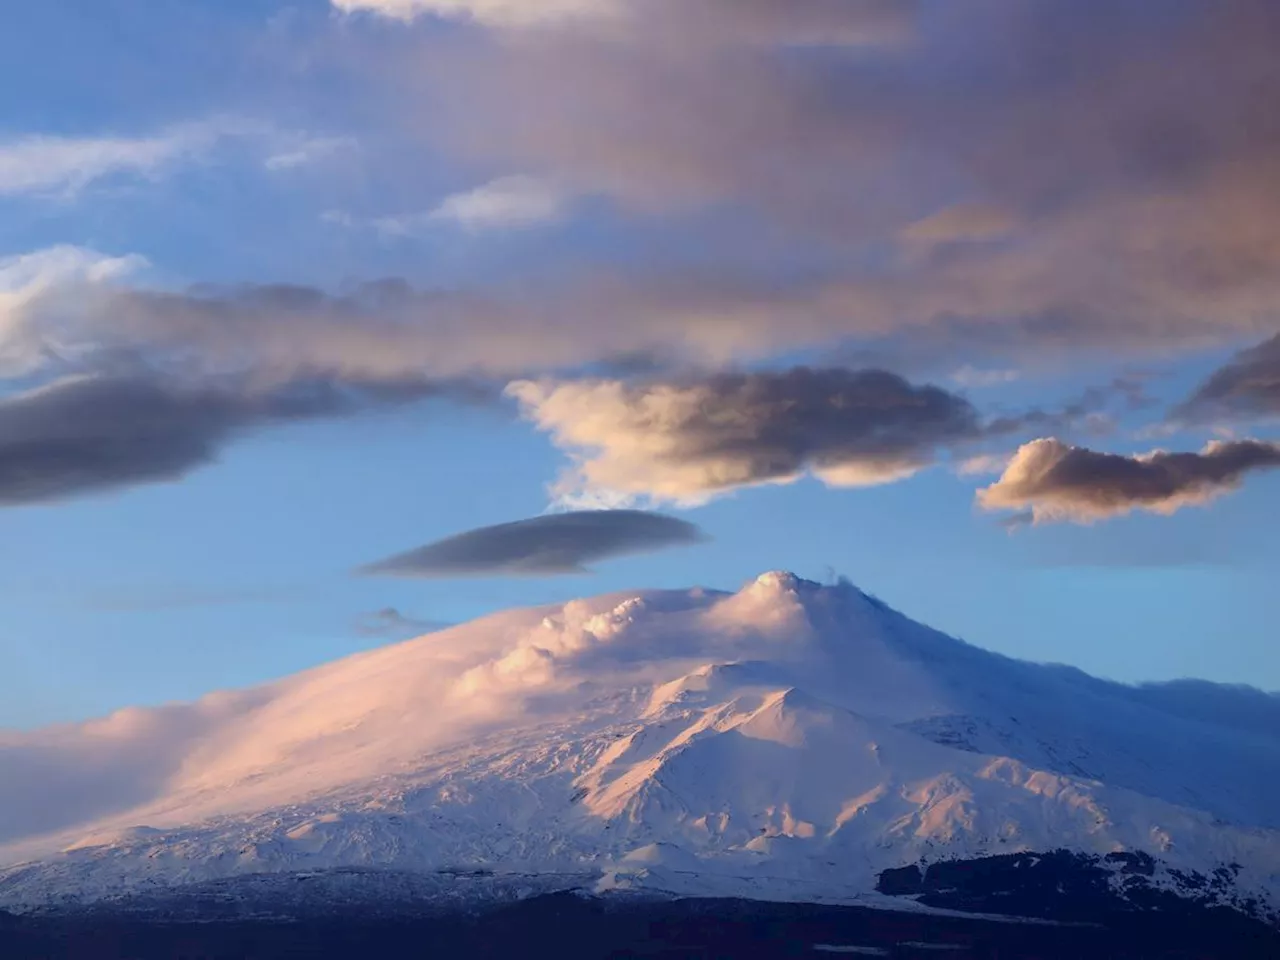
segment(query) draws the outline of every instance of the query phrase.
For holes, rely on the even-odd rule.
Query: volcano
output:
[[[1075,669],[1010,660],[922,626],[846,582],[823,585],[775,571],[738,590],[635,591],[504,613],[357,655],[262,686],[153,709],[127,709],[95,722],[0,735],[0,909],[21,915],[85,909],[146,910],[183,904],[268,904],[279,913],[350,902],[467,908],[571,891],[585,899],[714,898],[1067,919],[1109,911],[1200,909],[1231,912],[1274,926],[1280,905],[1280,697],[1195,681],[1135,687],[1096,679]]]

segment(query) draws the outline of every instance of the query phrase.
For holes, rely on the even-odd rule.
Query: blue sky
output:
[[[734,586],[768,568],[848,578],[912,616],[990,649],[1130,681],[1197,677],[1280,690],[1271,589],[1280,571],[1274,520],[1280,489],[1279,213],[1267,175],[1280,147],[1240,91],[1280,85],[1265,42],[1280,18],[1246,0],[1216,10],[1133,0],[1092,19],[1050,3],[1039,20],[998,1],[970,24],[935,3],[804,4],[788,13],[703,0],[684,29],[660,0],[574,0],[536,21],[485,2],[63,2],[26,6],[0,40],[0,584],[0,726],[32,727],[249,684],[496,609],[635,587]],[[585,505],[663,510],[700,526],[708,542],[591,562],[591,575],[512,576],[510,566],[445,579],[354,576],[355,567],[463,532]],[[1238,68],[1188,94],[1174,64],[1212,66],[1225,48]],[[378,633],[368,617],[390,608],[405,622]],[[1047,36],[1069,53],[1059,62],[1041,56]]]

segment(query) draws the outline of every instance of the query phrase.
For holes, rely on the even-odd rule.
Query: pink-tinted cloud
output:
[[[695,504],[742,487],[790,483],[809,473],[834,487],[871,486],[906,478],[934,461],[942,447],[976,438],[981,432],[977,413],[966,400],[934,386],[916,386],[887,371],[796,368],[782,371],[719,375],[696,380],[631,384],[615,380],[515,382],[508,388],[527,416],[573,456],[576,464],[561,480],[556,493],[572,502],[625,502],[636,499]]]
[[[1133,456],[1105,453],[1068,445],[1052,438],[1036,440],[1021,447],[1011,460],[1000,480],[978,492],[978,502],[984,509],[1028,511],[1036,523],[1063,521],[1086,523],[1122,516],[1137,510],[1168,515],[1189,506],[1200,506],[1238,488],[1247,473],[1280,467],[1280,444],[1252,440],[1211,442],[1200,453],[1159,451]]]

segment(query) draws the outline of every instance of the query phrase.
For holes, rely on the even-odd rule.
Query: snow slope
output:
[[[1196,683],[1139,689],[1098,680],[1071,669],[1028,664],[988,653],[914,623],[848,584],[826,587],[770,572],[733,594],[700,590],[622,594],[499,615],[340,661],[263,687],[152,710],[127,710],[87,724],[0,735],[0,907],[20,908],[68,897],[85,900],[246,875],[354,867],[425,873],[479,869],[577,886],[585,875],[600,889],[634,888],[705,894],[844,900],[868,897],[881,870],[915,862],[1065,848],[1090,853],[1148,851],[1168,870],[1199,871],[1236,863],[1238,889],[1280,907],[1280,697]]]

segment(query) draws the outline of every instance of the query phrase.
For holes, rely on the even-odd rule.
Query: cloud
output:
[[[546,0],[540,3],[524,3],[519,0],[331,0],[333,7],[344,12],[367,12],[407,22],[426,16],[468,22],[500,31],[535,30],[542,32],[563,30],[600,37],[687,42],[691,40],[700,44],[775,43],[826,45],[863,44],[901,38],[917,7],[916,0],[668,0]]]
[[[1050,409],[1037,407],[1010,414],[993,415],[988,420],[983,430],[988,438],[995,440],[1031,433],[1067,432],[1099,436],[1115,433],[1117,423],[1113,411],[1130,413],[1147,408],[1156,402],[1146,391],[1144,375],[1130,373],[1114,377],[1107,383],[1088,387],[1073,399]],[[958,469],[961,474],[987,472],[983,468],[993,461],[984,462],[982,457],[975,457]],[[1006,464],[1010,457],[1000,454]]]
[[[1011,514],[1001,518],[997,521],[998,525],[1008,533],[1012,534],[1027,527],[1034,525],[1036,519],[1034,511],[1027,510]]]
[[[30,134],[0,140],[0,196],[39,195],[73,195],[98,181],[120,176],[154,179],[176,164],[202,159],[223,143],[234,140],[245,140],[259,143],[271,151],[265,162],[270,169],[309,161],[324,144],[328,150],[336,141],[288,134],[265,124],[233,118],[217,118],[208,120],[178,124],[149,135],[82,137]]]
[[[260,383],[329,378],[396,384],[425,377],[430,371],[479,372],[486,359],[485,344],[493,333],[517,330],[519,322],[504,303],[460,294],[414,290],[402,281],[368,283],[340,295],[309,287],[265,285],[171,291],[132,285],[126,281],[147,262],[138,256],[115,257],[80,248],[58,247],[0,261],[0,376],[97,373],[127,361],[178,378],[242,376]],[[512,364],[524,345],[513,345],[508,357]],[[503,355],[490,344],[487,355],[500,361]]]
[[[1001,475],[1007,468],[1011,457],[1007,455],[988,453],[982,453],[964,458],[955,464],[954,469],[957,475],[962,476]]]
[[[38,281],[8,284],[17,294],[4,299],[4,262],[0,262],[0,359],[13,369],[95,370],[121,356],[145,356],[149,364],[183,376],[250,372],[261,380],[332,376],[365,380],[420,378],[509,380],[572,375],[588,368],[635,375],[635,358],[644,358],[651,372],[743,365],[820,343],[843,316],[857,316],[857,303],[832,290],[808,303],[802,290],[774,290],[768,282],[719,286],[707,276],[686,284],[658,275],[625,279],[603,270],[565,283],[527,284],[497,279],[481,288],[416,289],[404,280],[391,279],[349,286],[338,292],[303,286],[270,284],[161,290],[128,282],[143,260],[65,249],[28,255],[23,262],[66,265],[9,273],[39,275]],[[959,344],[937,353],[951,371],[966,349]],[[982,333],[971,331],[965,342],[983,347]],[[868,330],[885,332],[871,309]],[[1040,431],[1065,429],[1042,420]]]
[[[562,194],[552,186],[533,177],[511,176],[494,180],[476,189],[446,197],[430,215],[432,220],[453,222],[465,229],[473,231],[509,227],[522,227],[553,220],[560,214],[563,204]]]
[[[1124,515],[1136,510],[1168,515],[1188,506],[1199,506],[1238,488],[1246,473],[1280,466],[1280,444],[1251,440],[1210,442],[1200,453],[1171,453],[1160,451],[1131,457],[1069,446],[1053,438],[1036,440],[1019,448],[999,482],[977,492],[978,504],[988,510],[1030,510],[1036,523],[1067,521],[1085,524]]]
[[[368,12],[400,20],[409,21],[421,16],[430,16],[448,19],[472,20],[493,27],[524,27],[567,19],[608,15],[616,12],[620,5],[619,0],[539,0],[533,3],[526,0],[331,0],[335,8],[346,13]]]
[[[324,385],[336,395],[361,398],[355,410],[408,402],[432,395],[492,402],[504,381],[525,412],[580,462],[559,491],[565,504],[620,507],[641,498],[693,503],[743,485],[789,482],[808,472],[837,486],[868,485],[905,477],[932,463],[951,444],[1096,425],[1098,408],[1112,396],[1132,397],[1140,385],[1120,381],[1057,412],[1034,410],[981,423],[970,402],[937,387],[916,387],[896,375],[873,370],[798,371],[672,379],[671,358],[713,370],[747,349],[731,327],[760,332],[762,345],[778,348],[803,342],[804,329],[766,296],[720,317],[716,298],[694,293],[700,309],[691,317],[673,306],[690,291],[636,288],[631,302],[607,283],[563,299],[530,297],[518,286],[483,291],[418,290],[398,279],[362,284],[340,293],[288,285],[153,290],[131,283],[146,261],[74,248],[56,248],[0,262],[0,376],[20,377],[62,390],[72,383],[151,385],[161,406],[178,402],[187,418],[192,397],[211,399],[221,417],[194,419],[196,442],[187,456],[160,474],[172,478],[208,460],[245,429],[280,421],[252,404]],[[588,369],[612,369],[625,379],[574,380]],[[48,399],[23,385],[9,400],[24,405]],[[338,404],[306,416],[347,416],[352,408]],[[651,358],[643,371],[626,362],[638,356]],[[722,412],[714,423],[699,420],[710,408]],[[146,477],[155,472],[140,459],[132,459]],[[646,299],[653,312],[635,312]],[[613,323],[588,322],[606,314]]]
[[[1011,369],[979,369],[969,365],[964,365],[949,375],[952,382],[963,388],[984,388],[998,386],[1014,382],[1020,379],[1022,375],[1020,371]]]
[[[1001,238],[1011,233],[1017,226],[1017,218],[1007,210],[983,204],[958,204],[943,209],[909,225],[903,230],[902,235],[908,242],[926,244],[983,241]]]
[[[845,0],[688,0],[682,3],[618,1],[622,16],[597,29],[578,21],[488,37],[484,29],[414,34],[405,108],[406,122],[434,148],[487,169],[521,169],[576,191],[611,197],[621,212],[717,255],[663,265],[665,302],[638,282],[611,305],[631,323],[655,329],[677,313],[691,329],[681,339],[764,346],[772,331],[786,329],[805,346],[896,332],[966,354],[1044,356],[1049,350],[1186,351],[1274,329],[1280,295],[1280,202],[1272,185],[1280,154],[1280,132],[1271,106],[1280,95],[1280,8],[1268,0],[1182,5],[1123,0],[1099,10],[1063,0],[1027,5],[1016,0],[985,0],[975,6]],[[565,318],[594,336],[576,311]],[[726,209],[735,213],[717,227],[712,216]]]
[[[1192,421],[1271,418],[1280,415],[1280,333],[1268,340],[1239,354],[1229,363],[1211,375],[1175,413],[1174,417]]]
[[[351,137],[312,137],[300,136],[293,142],[282,142],[277,152],[270,153],[263,161],[264,167],[271,171],[287,171],[319,162],[343,151],[355,148],[358,143]]]
[[[933,462],[941,448],[981,436],[979,417],[969,402],[936,386],[915,386],[895,374],[879,370],[799,369],[716,375],[697,380],[631,384],[617,380],[513,382],[507,391],[521,403],[524,414],[578,461],[557,489],[567,502],[594,496],[624,502],[641,498],[692,505],[738,488],[764,484],[786,484],[810,473],[833,487],[878,485],[908,476]]]
[[[356,624],[356,632],[365,637],[412,637],[445,629],[450,625],[443,622],[426,620],[406,616],[394,607],[388,607],[362,616]]]
[[[329,290],[276,284],[164,291],[139,284],[126,257],[47,271],[0,294],[0,359],[6,373],[60,382],[68,375],[113,378],[140,365],[168,384],[238,384],[260,396],[310,382],[398,385],[470,378],[538,384],[521,402],[580,463],[565,493],[697,500],[744,484],[784,482],[810,472],[831,483],[870,483],[910,474],[976,428],[989,440],[1000,421],[871,449],[805,433],[764,453],[699,445],[697,429],[643,423],[647,382],[578,381],[625,358],[649,357],[677,409],[698,386],[676,381],[682,369],[738,369],[816,349],[871,350],[919,380],[926,360],[974,385],[1016,368],[1026,380],[1065,351],[1169,353],[1274,334],[1280,297],[1280,200],[1277,195],[1280,8],[1268,0],[1173,5],[1123,0],[1094,9],[1066,1],[981,0],[972,5],[881,0],[638,0],[549,3],[343,0],[341,10],[455,19],[456,25],[344,24],[333,43],[353,43],[334,69],[358,62],[370,84],[394,78],[378,114],[399,117],[397,135],[480,184],[496,170],[523,174],[498,180],[406,218],[383,218],[383,231],[450,223],[481,230],[574,214],[567,197],[599,196],[599,242],[576,267],[549,245],[509,274],[476,287],[419,289],[395,279]],[[63,190],[121,173],[151,176],[194,153],[186,126],[136,138],[11,140],[8,170],[23,190]],[[1076,428],[1072,411],[1005,418],[1006,444]],[[287,168],[308,150],[261,133],[263,161]],[[1214,401],[1235,418],[1257,409],[1253,385]],[[609,400],[597,423],[557,402],[572,395]]]
[[[845,308],[838,300],[805,311],[764,287],[671,286],[658,277],[640,281],[598,274],[564,286],[490,283],[483,289],[417,289],[399,278],[363,283],[338,292],[296,285],[268,284],[165,290],[130,284],[99,271],[48,277],[0,312],[0,354],[18,355],[35,367],[72,354],[88,366],[119,355],[144,355],[159,365],[175,361],[217,373],[253,369],[263,376],[338,374],[371,378],[494,376],[510,379],[639,356],[712,365],[794,347],[815,335],[812,320]],[[134,264],[135,257],[111,258],[82,251],[86,263]],[[29,256],[43,262],[46,251]]]
[[[146,260],[139,255],[110,256],[89,249],[63,245],[23,254],[0,258],[0,377],[16,376],[35,371],[77,349],[74,333],[68,341],[60,331],[76,324],[76,317],[83,317],[80,307],[84,292],[111,290],[116,282],[145,268]]]
[[[32,135],[0,143],[0,195],[41,193],[76,192],[94,181],[116,174],[126,173],[141,176],[153,176],[163,167],[177,160],[194,155],[207,148],[218,135],[213,131],[198,126],[172,129],[150,137],[132,138],[76,138]]]
[[[280,129],[268,123],[232,117],[217,118],[177,124],[143,136],[70,136],[27,134],[0,140],[0,197],[29,196],[70,197],[101,181],[124,177],[154,180],[181,164],[203,161],[226,144],[244,143],[263,155],[262,164],[270,171],[282,171],[306,165],[355,144],[350,138],[324,137]]]
[[[298,382],[263,389],[241,382],[194,384],[137,374],[67,376],[25,391],[0,396],[0,508],[45,503],[136,485],[176,480],[216,459],[221,449],[234,438],[254,428],[323,417],[350,415],[371,406],[420,398],[437,389],[429,384],[406,384],[398,395],[382,383],[368,386],[329,380]]]
[[[675,518],[641,511],[619,510],[562,513],[472,530],[362,568],[365,574],[419,577],[439,577],[505,575],[557,575],[585,573],[587,563],[621,556],[700,542],[705,538],[696,526]]]
[[[563,214],[567,199],[562,192],[547,182],[529,176],[511,176],[496,179],[477,188],[445,197],[436,207],[427,211],[370,218],[358,218],[342,211],[328,211],[321,215],[324,221],[348,228],[372,228],[384,236],[399,237],[412,236],[443,225],[452,225],[473,233],[493,230],[526,228],[556,220]]]
[[[1157,708],[1177,717],[1223,726],[1229,726],[1248,733],[1270,736],[1280,727],[1280,693],[1263,691],[1243,684],[1219,684],[1197,679],[1184,679],[1163,683],[1150,683],[1122,689],[1134,700]]]
[[[169,292],[132,287],[128,281],[148,265],[138,256],[110,256],[88,249],[63,246],[0,259],[0,506],[50,502],[139,484],[176,480],[215,460],[224,447],[251,430],[318,418],[344,417],[439,396],[466,402],[493,402],[500,394],[480,377],[431,374],[428,359],[448,346],[447,339],[407,326],[379,300],[379,286],[363,288],[350,300],[303,288],[275,287],[223,292]],[[421,307],[429,298],[418,297],[405,308]]]

